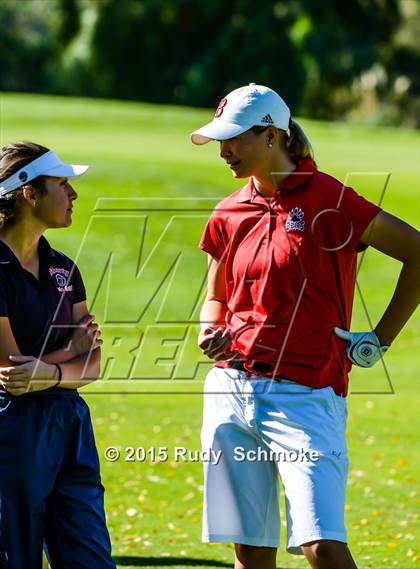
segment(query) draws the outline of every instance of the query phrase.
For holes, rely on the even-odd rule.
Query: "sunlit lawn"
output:
[[[206,219],[217,200],[238,187],[219,159],[216,143],[199,149],[190,144],[188,133],[212,117],[209,111],[118,102],[2,94],[0,112],[0,143],[21,139],[34,140],[56,149],[68,161],[91,164],[91,171],[75,185],[79,193],[72,229],[49,232],[50,241],[79,261],[94,311],[103,327],[104,340],[104,379],[86,390],[93,417],[106,494],[106,506],[114,553],[120,567],[230,567],[233,552],[230,545],[207,545],[200,542],[202,480],[200,462],[175,461],[175,446],[198,451],[202,403],[200,392],[207,365],[195,347],[195,332],[205,276],[205,256],[195,247]],[[386,371],[379,364],[371,370],[356,370],[352,372],[348,436],[351,466],[348,490],[347,519],[350,546],[360,568],[417,567],[420,558],[418,536],[419,410],[417,321],[413,318],[386,357]],[[409,130],[375,129],[302,120],[303,125],[314,144],[319,167],[340,178],[373,201],[379,200],[387,175],[391,173],[383,203],[384,208],[414,224],[418,224],[418,136]],[[360,289],[373,324],[377,321],[390,297],[400,265],[368,249],[359,274]],[[128,455],[127,447],[151,449],[167,448],[168,461],[124,461]],[[307,567],[305,562],[284,552],[284,530],[277,565],[289,569]],[[357,294],[352,329],[368,329],[368,319]],[[122,456],[117,462],[106,462],[103,451],[109,446],[119,447]]]

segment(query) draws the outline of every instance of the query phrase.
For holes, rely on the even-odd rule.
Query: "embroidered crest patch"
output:
[[[68,280],[70,273],[66,270],[62,268],[56,268],[50,267],[49,272],[55,281],[56,287],[59,292],[70,292],[73,290],[73,286],[68,284]]]
[[[304,216],[304,212],[300,207],[295,207],[289,212],[288,217],[286,221],[285,226],[286,231],[294,230],[298,230],[303,231],[304,229],[305,221],[303,220]]]

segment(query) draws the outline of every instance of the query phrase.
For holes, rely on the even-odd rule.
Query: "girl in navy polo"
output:
[[[44,542],[52,569],[115,569],[105,519],[103,499],[104,491],[100,478],[98,457],[88,407],[76,390],[99,377],[101,333],[87,309],[85,288],[78,268],[67,256],[51,247],[43,235],[47,229],[71,226],[73,206],[77,196],[68,179],[84,174],[88,167],[64,164],[54,151],[29,141],[6,145],[0,152],[0,569],[41,569]]]
[[[220,155],[236,178],[250,178],[247,184],[215,206],[199,245],[209,255],[208,292],[201,314],[202,328],[198,342],[204,353],[217,362],[206,378],[202,435],[203,449],[221,453],[219,464],[205,462],[203,541],[235,543],[235,569],[275,569],[280,529],[278,500],[280,475],[285,492],[288,552],[305,555],[313,569],[356,569],[356,565],[347,546],[344,511],[348,464],[345,435],[348,374],[352,364],[368,368],[381,358],[418,304],[418,233],[408,225],[380,209],[332,177],[317,170],[309,142],[280,96],[268,87],[252,84],[229,93],[219,104],[213,121],[192,134],[192,141],[199,145],[214,140],[220,141]],[[370,245],[403,263],[403,269],[390,304],[373,332],[349,333],[356,275],[357,253]]]

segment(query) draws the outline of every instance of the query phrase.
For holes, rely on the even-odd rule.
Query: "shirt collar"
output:
[[[281,192],[289,191],[305,183],[317,170],[315,163],[310,158],[306,158],[298,162],[296,169],[288,175],[281,185]],[[242,188],[238,193],[236,200],[238,203],[251,202],[255,196],[256,189],[255,189],[252,176],[247,185]]]
[[[0,241],[0,263],[1,265],[13,263],[19,263],[19,262],[17,258],[14,254],[13,252],[8,245],[1,240]]]
[[[39,254],[47,258],[52,258],[56,257],[55,251],[54,250],[50,245],[46,238],[43,236],[41,236],[39,241],[38,248]]]
[[[238,193],[236,199],[237,202],[240,203],[251,202],[253,197],[254,187],[253,181],[251,177],[247,185],[242,188]]]
[[[20,263],[18,259],[15,255],[11,249],[7,244],[0,240],[0,265],[8,264],[13,263]],[[50,258],[56,256],[53,250],[44,236],[41,236],[39,240],[38,246],[38,250],[40,257]]]

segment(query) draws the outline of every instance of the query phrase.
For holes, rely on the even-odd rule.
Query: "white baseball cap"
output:
[[[10,193],[39,176],[68,177],[75,177],[80,176],[86,172],[89,166],[85,165],[71,165],[63,163],[56,153],[52,149],[44,154],[35,159],[8,178],[0,183],[0,197]]]
[[[213,140],[225,140],[236,136],[255,126],[274,126],[286,131],[289,127],[290,117],[290,110],[282,98],[273,90],[267,87],[250,83],[231,92],[221,100],[215,114],[213,121],[192,133],[191,139],[194,144],[201,145]]]

